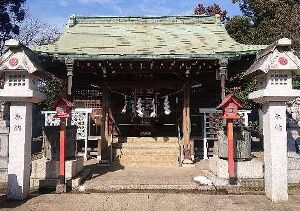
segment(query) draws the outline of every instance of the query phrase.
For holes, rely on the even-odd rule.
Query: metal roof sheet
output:
[[[266,46],[256,45],[245,45],[238,43],[231,38],[220,21],[219,16],[174,16],[152,17],[83,17],[71,16],[69,20],[65,31],[57,42],[53,44],[32,47],[33,50],[39,53],[43,53],[55,55],[71,55],[77,57],[121,58],[160,58],[164,57],[181,58],[188,58],[226,56],[233,56],[247,54],[254,54]]]

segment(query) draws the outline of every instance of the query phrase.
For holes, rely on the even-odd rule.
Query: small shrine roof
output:
[[[68,56],[78,58],[116,59],[147,58],[153,59],[157,58],[161,59],[166,58],[198,58],[233,57],[241,55],[253,54],[266,47],[259,45],[246,45],[238,43],[231,38],[222,24],[218,15],[214,16],[173,16],[151,17],[90,17],[72,16],[70,17],[65,31],[56,43],[47,45],[37,46],[30,48],[37,53],[62,57]]]
[[[237,105],[237,107],[241,108],[243,107],[241,103],[234,97],[234,94],[230,94],[226,95],[226,96],[220,105],[217,106],[217,110],[218,109],[225,107],[228,103],[232,102],[231,101]]]

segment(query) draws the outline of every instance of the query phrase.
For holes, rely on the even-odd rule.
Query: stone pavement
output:
[[[96,162],[90,161],[90,165],[85,166],[91,170],[91,176],[83,185],[83,187],[86,192],[120,192],[149,191],[153,192],[168,191],[174,192],[183,191],[195,191],[200,190],[207,191],[214,190],[214,187],[208,186],[200,186],[192,180],[196,176],[205,176],[209,178],[216,178],[208,169],[207,162],[200,163],[194,167],[166,167],[162,168],[158,167],[153,167],[149,168],[145,167],[125,167],[116,165],[113,167],[100,167]],[[226,181],[223,181],[223,185],[226,185]]]
[[[6,200],[6,196],[0,194],[0,209],[7,210],[12,208],[14,210],[43,210],[41,211],[54,210],[128,210],[132,211],[139,210],[161,210],[165,211],[172,210],[248,210],[300,210],[300,190],[296,188],[290,192],[289,201],[285,203],[274,204],[263,195],[262,192],[251,192],[254,194],[241,195],[233,195],[213,190],[214,186],[201,186],[192,181],[193,176],[203,175],[213,179],[212,174],[207,169],[207,164],[205,162],[190,168],[125,168],[121,166],[114,166],[113,168],[103,167],[100,168],[96,160],[91,160],[86,163],[86,167],[91,170],[92,176],[82,185],[83,192],[77,191],[66,194],[31,194],[30,198],[22,202],[10,202]]]
[[[9,210],[13,207],[13,210],[39,210],[43,211],[62,210],[126,210],[134,211],[137,210],[161,210],[165,211],[186,210],[186,211],[193,210],[199,211],[203,210],[207,211],[212,210],[236,210],[241,211],[245,210],[249,211],[274,210],[300,210],[300,195],[291,195],[288,202],[275,204],[270,202],[264,195],[218,195],[182,193],[181,194],[167,193],[128,193],[124,194],[118,193],[111,194],[105,193],[92,193],[90,194],[57,194],[33,195],[29,200],[22,202],[7,202],[0,194],[0,208],[4,210]]]

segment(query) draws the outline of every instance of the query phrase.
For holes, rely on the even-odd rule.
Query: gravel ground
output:
[[[49,194],[32,196],[31,198],[24,202],[7,202],[4,196],[0,197],[0,208],[7,210],[13,208],[13,210],[40,210],[44,211],[51,210],[101,210],[159,210],[163,211],[174,210],[227,210],[235,211],[250,210],[256,211],[265,210],[300,210],[300,195],[291,195],[288,202],[276,204],[270,202],[265,196],[259,195],[214,195],[192,194],[171,194],[149,193],[132,193],[122,194],[118,193],[114,194],[101,194],[93,193],[91,194]]]

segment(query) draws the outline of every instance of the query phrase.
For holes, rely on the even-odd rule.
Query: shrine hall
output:
[[[226,80],[249,68],[254,61],[257,52],[266,46],[246,45],[238,43],[231,38],[220,20],[220,16],[173,16],[151,17],[85,17],[72,15],[69,19],[64,32],[55,44],[30,47],[32,51],[36,53],[44,70],[51,73],[66,82],[67,91],[74,101],[75,107],[78,111],[87,111],[89,124],[87,128],[77,128],[87,134],[82,140],[78,140],[77,145],[78,152],[83,151],[85,158],[95,155],[100,160],[107,160],[111,162],[119,162],[123,165],[164,165],[180,165],[185,160],[193,160],[197,157],[203,159],[209,156],[216,140],[217,127],[223,122],[218,119],[216,107],[221,103],[227,93],[226,86]]]

